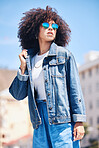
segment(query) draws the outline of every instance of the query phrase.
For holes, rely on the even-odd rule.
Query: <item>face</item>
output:
[[[44,41],[48,42],[52,42],[55,38],[56,36],[56,32],[57,30],[52,28],[52,24],[54,24],[56,23],[52,20],[47,23],[49,23],[49,27],[46,29],[41,25],[40,27],[38,39]]]

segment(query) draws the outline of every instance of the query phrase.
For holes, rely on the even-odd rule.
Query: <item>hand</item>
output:
[[[76,122],[74,128],[74,133],[73,131],[74,137],[74,141],[79,140],[83,138],[85,132],[84,127],[82,122]]]
[[[20,69],[21,69],[21,73],[24,74],[26,67],[26,62],[25,58],[27,57],[27,50],[26,49],[22,50],[23,51],[19,54],[19,58],[21,62]]]

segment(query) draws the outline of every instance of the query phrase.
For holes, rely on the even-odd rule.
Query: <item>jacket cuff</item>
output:
[[[73,121],[76,122],[86,122],[86,115],[78,114],[73,114],[72,117],[73,117]]]
[[[20,81],[27,81],[28,79],[28,75],[24,74],[22,76],[21,71],[21,69],[19,69],[17,73],[17,76]]]

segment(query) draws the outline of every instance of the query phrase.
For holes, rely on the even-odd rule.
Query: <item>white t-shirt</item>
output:
[[[33,58],[32,61],[32,77],[35,89],[36,89],[38,97],[37,95],[37,98],[39,100],[45,100],[46,98],[45,88],[44,81],[43,68],[42,70],[43,59],[47,56],[49,51],[47,51],[47,52],[41,55],[36,54]]]

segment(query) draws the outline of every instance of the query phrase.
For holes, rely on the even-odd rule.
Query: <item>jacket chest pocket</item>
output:
[[[53,58],[49,63],[51,74],[52,77],[65,77],[66,74],[65,69],[65,58],[64,57],[60,57],[55,59]]]

